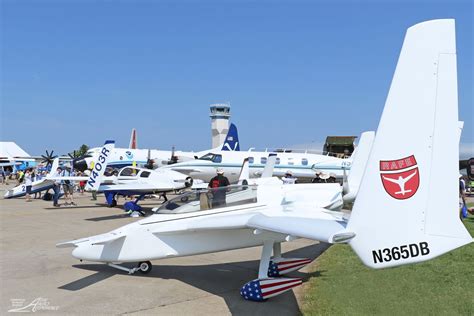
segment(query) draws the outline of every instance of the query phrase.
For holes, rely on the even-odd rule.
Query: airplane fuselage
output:
[[[239,176],[242,164],[244,159],[249,158],[249,166],[251,178],[260,176],[265,166],[268,156],[271,152],[242,151],[238,152],[222,151],[214,151],[207,153],[212,155],[206,155],[198,159],[187,161],[163,167],[169,168],[189,175],[194,178],[209,182],[211,178],[215,176],[217,168],[223,168],[225,172],[225,176],[232,182],[236,182]],[[320,170],[326,173],[333,173],[338,177],[343,177],[344,169],[349,170],[351,165],[351,160],[311,153],[277,153],[277,161],[274,167],[273,176],[283,176],[287,171],[291,171],[296,178],[315,178],[315,170]]]

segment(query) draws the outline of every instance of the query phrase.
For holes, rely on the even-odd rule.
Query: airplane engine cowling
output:
[[[193,179],[191,177],[187,177],[185,181],[185,185],[187,189],[188,188],[192,186],[193,184]]]

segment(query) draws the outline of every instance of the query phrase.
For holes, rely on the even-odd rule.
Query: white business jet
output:
[[[281,252],[281,243],[301,237],[331,243],[348,243],[365,265],[376,269],[420,262],[432,259],[474,241],[459,219],[457,178],[458,174],[459,142],[455,32],[455,20],[447,19],[420,23],[408,29],[384,109],[361,181],[350,219],[319,207],[314,197],[318,184],[285,185],[277,184],[242,185],[230,189],[229,195],[235,192],[245,192],[239,200],[220,202],[218,206],[196,194],[193,201],[179,198],[162,206],[157,214],[107,233],[61,243],[57,247],[74,246],[72,254],[77,259],[104,263],[131,273],[138,271],[148,273],[152,268],[150,260],[199,254],[263,245],[257,278],[245,284],[240,293],[244,299],[262,301],[289,290],[302,283],[302,279],[282,276],[307,264],[311,260],[304,258],[285,258]],[[411,155],[415,156],[420,177],[419,186],[415,194],[404,200],[394,199],[384,187],[379,166],[381,161],[397,160]],[[129,269],[118,264],[124,262],[140,262],[136,268]],[[405,128],[400,130],[399,125],[403,120]]]

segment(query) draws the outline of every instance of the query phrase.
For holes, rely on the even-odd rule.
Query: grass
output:
[[[333,245],[321,256],[313,267],[316,277],[312,277],[305,285],[302,310],[303,314],[318,315],[451,315],[474,315],[474,242],[433,260],[418,264],[380,270],[372,270],[363,265],[348,245]],[[474,235],[474,216],[470,215],[464,222],[471,235]]]

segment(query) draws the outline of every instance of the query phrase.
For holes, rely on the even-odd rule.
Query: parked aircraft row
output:
[[[162,205],[154,215],[103,234],[60,243],[57,247],[74,247],[72,254],[76,259],[103,263],[131,274],[137,271],[148,273],[152,268],[151,260],[208,253],[263,245],[257,278],[243,285],[240,293],[245,300],[263,301],[301,284],[302,279],[284,276],[312,261],[307,258],[286,258],[282,256],[281,243],[299,238],[306,238],[329,243],[348,243],[365,265],[376,269],[426,261],[472,242],[472,238],[459,219],[457,182],[460,132],[463,123],[458,121],[456,44],[454,19],[429,21],[418,24],[408,29],[390,89],[375,137],[365,138],[371,150],[361,150],[354,158],[354,168],[349,174],[350,181],[341,188],[338,184],[298,184],[284,185],[279,179],[266,177],[254,183],[245,183],[247,175],[268,174],[261,166],[263,157],[277,168],[276,157],[248,152],[238,157],[247,159],[240,174],[241,185],[188,193]],[[323,189],[340,196],[344,193],[355,200],[351,215],[332,211],[330,206],[323,206]],[[92,189],[97,186],[111,150],[110,142],[100,149],[98,160],[87,182]],[[225,167],[224,154],[212,150],[204,161]],[[294,166],[305,157],[292,156],[294,164],[289,164],[289,157],[280,157],[280,165]],[[225,203],[214,203],[218,190],[224,190]],[[138,263],[133,269],[121,264],[131,262]],[[316,163],[308,159],[308,166]],[[322,163],[334,163],[323,159]]]

